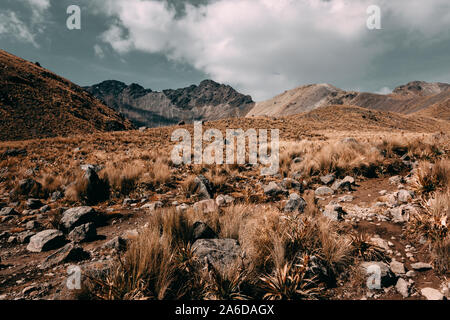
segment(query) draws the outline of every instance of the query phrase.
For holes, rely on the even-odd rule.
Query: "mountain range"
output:
[[[19,140],[90,133],[98,131],[109,131],[128,130],[138,127],[157,127],[192,122],[196,120],[214,121],[227,118],[278,117],[300,114],[312,111],[322,107],[336,105],[355,106],[383,112],[394,112],[406,115],[433,118],[440,120],[450,120],[450,84],[416,81],[396,87],[391,94],[381,94],[343,90],[329,84],[315,84],[302,86],[282,93],[266,101],[256,102],[248,95],[241,94],[230,86],[205,79],[200,84],[178,89],[168,89],[157,92],[134,83],[129,85],[115,80],[109,80],[90,86],[82,88],[42,67],[36,63],[29,62],[4,51],[0,50],[0,140]]]

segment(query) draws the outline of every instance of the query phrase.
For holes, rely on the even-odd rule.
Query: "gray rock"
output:
[[[51,209],[49,205],[45,205],[43,206],[38,210],[42,213],[44,213],[50,211]]]
[[[281,186],[276,183],[276,182],[273,181],[268,184],[269,185],[264,186],[264,193],[269,196],[275,196],[280,195],[286,192]]]
[[[348,182],[351,185],[355,185],[355,180],[354,178],[350,176],[346,176],[342,181],[344,183]]]
[[[405,268],[403,263],[393,260],[390,264],[390,268],[393,273],[398,276],[406,274],[405,273]]]
[[[69,209],[64,212],[60,222],[65,229],[69,231],[76,227],[86,223],[92,222],[95,223],[98,218],[96,211],[92,207],[86,206],[80,206],[82,207],[77,207]]]
[[[212,188],[211,184],[208,179],[204,176],[202,175],[198,175],[194,180],[196,192],[200,199],[211,199],[212,195]]]
[[[125,251],[127,247],[127,240],[119,236],[117,236],[112,239],[104,244],[102,247],[102,248],[107,249],[113,249],[119,251]]]
[[[410,296],[411,283],[410,283],[402,278],[399,278],[395,287],[397,291],[397,292],[401,294],[403,298],[406,298]]]
[[[426,287],[428,288],[425,288],[421,289],[421,294],[428,300],[439,300],[439,301],[444,299],[444,295],[439,291],[437,289]]]
[[[327,174],[329,175],[321,176],[320,179],[323,184],[327,185],[334,182],[335,180],[335,175],[333,174]]]
[[[129,205],[138,203],[140,201],[133,199],[127,198],[126,197],[123,201],[122,205],[125,206],[129,206]]]
[[[341,197],[337,200],[340,202],[352,202],[354,199],[355,198],[351,195],[346,195]]]
[[[97,236],[97,232],[94,223],[87,223],[74,228],[68,235],[68,239],[76,243],[86,242],[89,241],[94,240]]]
[[[288,190],[289,189],[293,189],[299,191],[303,190],[302,189],[302,184],[295,180],[296,179],[288,178],[284,178],[281,183],[281,187]]]
[[[33,252],[40,252],[47,251],[59,248],[64,244],[65,240],[62,232],[54,229],[45,230],[38,233],[30,238],[30,242],[27,247],[27,250]]]
[[[429,270],[433,268],[431,264],[422,262],[419,262],[411,264],[412,269],[416,270],[417,271],[424,271]]]
[[[22,244],[29,243],[31,238],[32,237],[37,233],[29,230],[26,231],[22,232],[17,235],[17,241]]]
[[[392,176],[394,177],[389,178],[389,183],[393,185],[398,185],[398,184],[403,182],[403,177],[402,177],[398,175],[396,176]]]
[[[331,188],[325,186],[321,186],[315,190],[315,195],[318,196],[329,196],[335,193],[334,192]]]
[[[331,189],[333,189],[335,191],[352,191],[351,183],[347,180],[337,180],[332,184]]]
[[[149,203],[142,206],[141,209],[146,209],[152,212],[159,208],[161,208],[163,207],[163,203],[160,201],[154,201],[156,202]]]
[[[307,204],[305,200],[296,193],[291,193],[285,207],[284,208],[284,212],[292,212],[297,211],[301,213],[303,212]]]
[[[323,215],[330,219],[334,221],[339,221],[343,220],[343,216],[347,213],[341,208],[343,207],[335,203],[332,202],[326,206],[324,210]]]
[[[26,229],[28,230],[32,230],[40,228],[40,224],[37,221],[33,220],[32,221],[28,221],[25,226]]]
[[[61,199],[64,198],[64,193],[60,191],[56,191],[52,193],[51,198],[52,201],[56,201]]]
[[[237,241],[233,239],[199,239],[193,244],[192,248],[195,256],[201,261],[206,261],[210,263],[215,267],[220,270],[224,270],[235,262],[239,258],[241,254],[241,250],[239,245]]]
[[[32,210],[41,208],[43,206],[42,202],[38,199],[28,199],[26,203],[28,208]]]
[[[47,257],[42,264],[42,268],[44,269],[63,263],[76,262],[88,259],[90,258],[90,254],[81,247],[72,243],[65,244],[66,245]]]
[[[18,214],[15,210],[14,208],[8,207],[4,207],[4,208],[0,210],[0,216],[7,216],[18,215]]]
[[[214,239],[218,238],[218,236],[206,223],[199,221],[194,223],[193,228],[193,241],[195,241],[201,239]]]
[[[363,262],[360,266],[363,272],[368,276],[370,276],[374,274],[373,270],[378,269],[380,272],[380,281],[381,287],[388,287],[396,283],[396,278],[386,263],[377,261],[371,261],[369,262]],[[372,267],[375,266],[377,267]]]
[[[407,203],[412,200],[413,195],[415,195],[411,192],[406,190],[399,190],[397,194],[397,198],[399,203]]]

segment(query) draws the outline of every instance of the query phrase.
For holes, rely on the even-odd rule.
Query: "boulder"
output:
[[[70,208],[64,212],[60,222],[65,229],[69,231],[80,225],[87,223],[93,222],[94,223],[98,220],[98,216],[96,212],[92,207],[86,206],[82,206],[80,207]]]
[[[65,244],[66,245],[47,257],[44,261],[41,267],[44,269],[63,263],[76,262],[88,259],[90,258],[90,254],[81,247],[72,243]]]
[[[194,223],[193,228],[193,241],[195,241],[199,239],[214,239],[218,238],[218,236],[206,223],[199,221]]]
[[[410,283],[402,278],[399,278],[397,282],[395,287],[398,293],[402,295],[403,298],[406,298],[410,296],[411,283]]]
[[[0,216],[7,216],[18,215],[18,214],[15,210],[14,208],[9,207],[5,207],[0,210]]]
[[[417,271],[425,271],[429,270],[433,268],[431,264],[422,262],[419,262],[411,264],[411,268]]]
[[[286,192],[280,185],[273,181],[271,182],[263,188],[264,192],[267,196],[275,196],[280,195]]]
[[[211,199],[212,195],[212,188],[211,184],[208,179],[204,176],[202,175],[198,175],[194,180],[196,192],[200,199]]]
[[[392,262],[391,260],[390,267],[391,271],[397,276],[405,275],[405,268],[403,263],[393,260]]]
[[[292,212],[296,211],[302,213],[304,210],[307,204],[305,200],[296,193],[291,193],[287,202],[284,208],[284,212]]]
[[[27,207],[31,210],[33,210],[41,208],[43,206],[42,202],[38,199],[34,199],[30,198],[32,199],[28,199],[26,203]]]
[[[339,221],[343,220],[343,217],[346,213],[339,204],[337,204],[332,202],[326,206],[323,212],[323,215],[330,219],[334,221]]]
[[[119,251],[125,251],[127,247],[127,240],[119,236],[117,236],[107,242],[102,246],[102,248],[107,249],[113,249]]]
[[[315,190],[315,195],[318,196],[329,196],[333,194],[335,194],[334,193],[333,189],[330,188],[325,186],[321,186]]]
[[[321,176],[320,178],[321,182],[326,185],[327,185],[334,182],[335,180],[335,175],[333,174],[328,174],[324,176]]]
[[[346,180],[337,180],[332,184],[331,189],[333,189],[335,191],[352,191],[352,189],[350,181]]]
[[[220,270],[224,270],[234,263],[240,257],[241,253],[241,249],[237,241],[233,239],[199,239],[194,243],[192,247],[194,255],[202,262],[210,263],[216,268]]]
[[[56,249],[64,245],[65,241],[63,234],[60,230],[50,229],[49,230],[45,230],[38,233],[30,238],[30,242],[27,247],[27,250],[33,252],[41,252]]]
[[[428,288],[425,288],[421,289],[421,294],[428,300],[439,300],[439,301],[444,299],[444,295],[439,291],[437,289],[426,287]]]
[[[76,243],[86,242],[89,241],[94,240],[97,236],[97,231],[95,226],[94,223],[87,223],[74,228],[68,235],[68,239]]]
[[[377,275],[376,272],[379,272],[380,282],[380,287],[388,287],[396,283],[396,278],[395,276],[386,263],[377,261],[371,261],[369,262],[365,262],[361,263],[360,267],[363,272],[368,276],[374,276],[375,280]]]
[[[414,193],[411,192],[403,189],[401,190],[399,190],[397,194],[397,198],[399,203],[407,203],[412,200]]]

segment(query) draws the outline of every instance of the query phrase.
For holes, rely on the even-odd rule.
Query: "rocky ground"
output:
[[[23,201],[12,202],[6,193],[2,199],[0,234],[0,299],[60,299],[73,298],[72,292],[66,286],[69,268],[74,265],[79,266],[84,274],[106,268],[117,253],[125,249],[128,243],[136,238],[146,223],[148,215],[164,206],[172,206],[179,210],[186,210],[190,207],[207,213],[232,204],[237,199],[227,194],[189,204],[177,203],[171,193],[152,198],[124,199],[122,204],[92,206],[60,207],[59,193],[54,193],[48,202],[30,198]],[[413,241],[405,234],[406,223],[418,208],[416,194],[409,188],[415,168],[400,175],[372,179],[347,177],[338,180],[333,174],[320,177],[320,184],[315,184],[313,189],[303,191],[313,193],[323,215],[356,232],[369,235],[372,243],[383,250],[387,258],[383,261],[361,262],[358,267],[364,283],[370,274],[367,270],[375,264],[380,267],[382,287],[378,290],[369,290],[367,286],[348,281],[340,283],[327,293],[331,299],[419,299],[440,300],[449,298],[450,283],[445,276],[434,272],[425,240]],[[197,242],[193,246],[200,257],[208,256],[223,262],[239,254],[239,246],[236,242],[226,243],[226,239],[205,240],[217,237],[207,225],[200,223],[195,226]],[[293,178],[279,178],[263,186],[264,194],[269,197],[278,196],[280,208],[285,212],[302,211],[306,204],[301,195],[303,186]],[[207,179],[200,175],[197,179],[199,193],[209,198]],[[21,182],[24,192],[31,190],[36,182],[30,179]],[[48,212],[60,218],[58,226],[49,225]],[[96,175],[93,167],[87,167],[85,172]],[[218,250],[224,252],[219,258],[212,253]]]

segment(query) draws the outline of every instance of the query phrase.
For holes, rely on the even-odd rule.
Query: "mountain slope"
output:
[[[137,84],[127,85],[118,81],[110,80],[85,88],[87,91],[102,100],[108,105],[123,114],[135,124],[139,126],[157,127],[163,125],[175,124],[181,121],[191,122],[193,120],[215,120],[225,118],[245,116],[254,104],[250,96],[242,95],[229,86],[220,84],[210,80],[202,81],[198,86],[194,85],[184,88],[173,90],[165,90],[158,92],[146,89]]]
[[[132,124],[112,109],[106,106],[76,85],[37,65],[0,50],[0,140],[18,140],[62,136],[79,133],[89,133],[99,131],[111,131],[131,129]]]
[[[287,91],[267,101],[256,103],[254,107],[249,111],[248,116],[283,116],[296,114],[313,110],[320,107],[330,105],[353,105],[375,110],[395,112],[406,114],[411,114],[446,100],[450,98],[450,85],[442,83],[429,83],[416,81],[396,88],[392,94],[386,95],[362,92],[350,91],[344,91],[328,84],[319,84],[303,86]]]

